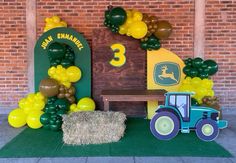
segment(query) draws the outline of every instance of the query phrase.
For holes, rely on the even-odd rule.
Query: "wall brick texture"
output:
[[[157,16],[160,20],[168,20],[173,26],[173,33],[169,39],[162,42],[162,46],[176,53],[182,58],[193,57],[194,9],[194,0],[109,0],[37,0],[37,38],[42,34],[44,25],[44,18],[55,15],[59,16],[68,23],[69,27],[75,28],[79,32],[83,34],[88,40],[92,48],[92,34],[94,29],[103,28],[104,11],[107,5],[121,6],[127,9],[133,8],[139,10],[144,13]],[[27,84],[27,69],[26,38],[26,20],[25,16],[26,4],[25,0],[0,0],[0,26],[0,75],[0,107],[7,107],[11,108],[16,106],[18,100],[28,93]],[[236,102],[236,41],[236,0],[206,0],[206,36],[205,59],[213,59],[218,62],[220,69],[217,75],[214,76],[216,95],[221,97],[222,106],[226,108],[233,107]]]

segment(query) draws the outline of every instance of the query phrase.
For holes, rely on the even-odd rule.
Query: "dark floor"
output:
[[[78,157],[76,158],[0,158],[0,163],[4,162],[5,163],[11,163],[15,162],[26,163],[39,163],[37,162],[44,163],[66,163],[64,162],[73,163],[159,163],[157,162],[164,163],[204,163],[208,162],[217,163],[236,163],[236,157],[230,158],[215,158],[193,157]],[[236,112],[230,111],[224,112],[224,119],[229,120],[229,127],[221,131],[219,136],[216,141],[220,144],[225,148],[230,151],[233,156],[236,156]],[[0,115],[0,148],[3,146],[23,130],[23,128],[19,129],[14,129],[10,127],[7,122],[7,115]]]

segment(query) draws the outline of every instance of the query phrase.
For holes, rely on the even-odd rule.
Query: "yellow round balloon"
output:
[[[142,21],[135,21],[130,27],[128,33],[130,33],[132,37],[137,38],[135,39],[140,39],[144,37],[147,33],[148,29],[146,24]]]
[[[70,82],[78,82],[76,81],[80,80],[81,76],[81,71],[78,67],[74,66],[69,66],[71,67],[67,68],[66,73],[68,77]]]
[[[95,107],[95,103],[94,100],[88,97],[87,97],[80,99],[77,105],[78,110],[77,108],[76,111],[94,111],[96,106]]]
[[[12,110],[8,116],[8,121],[11,126],[17,128],[24,126],[26,123],[26,115],[23,110],[24,109],[20,109],[19,108]]]
[[[33,110],[35,111],[31,111],[28,115],[27,118],[26,122],[27,120],[27,124],[30,128],[34,129],[37,129],[41,127],[42,127],[42,125],[40,121],[40,119],[41,115],[45,112],[38,110]]]

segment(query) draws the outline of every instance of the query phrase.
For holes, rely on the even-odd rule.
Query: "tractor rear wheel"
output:
[[[162,112],[156,114],[151,120],[150,125],[150,129],[152,133],[157,139],[164,140],[169,140],[173,138],[178,134],[179,130],[180,124],[179,120],[176,115],[170,112],[166,111],[162,111]]]
[[[205,119],[201,120],[197,123],[196,128],[196,134],[198,137],[200,139],[204,141],[212,141],[217,137],[219,133],[219,129],[215,121],[210,119]]]

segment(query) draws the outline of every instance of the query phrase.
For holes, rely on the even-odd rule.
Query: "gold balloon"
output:
[[[154,34],[157,38],[162,39],[167,39],[170,35],[172,32],[172,28],[171,24],[167,21],[158,21],[157,24],[157,28]]]
[[[45,79],[41,80],[40,84],[39,89],[42,94],[47,97],[52,97],[57,95],[59,90],[59,86],[57,81],[53,79]]]

